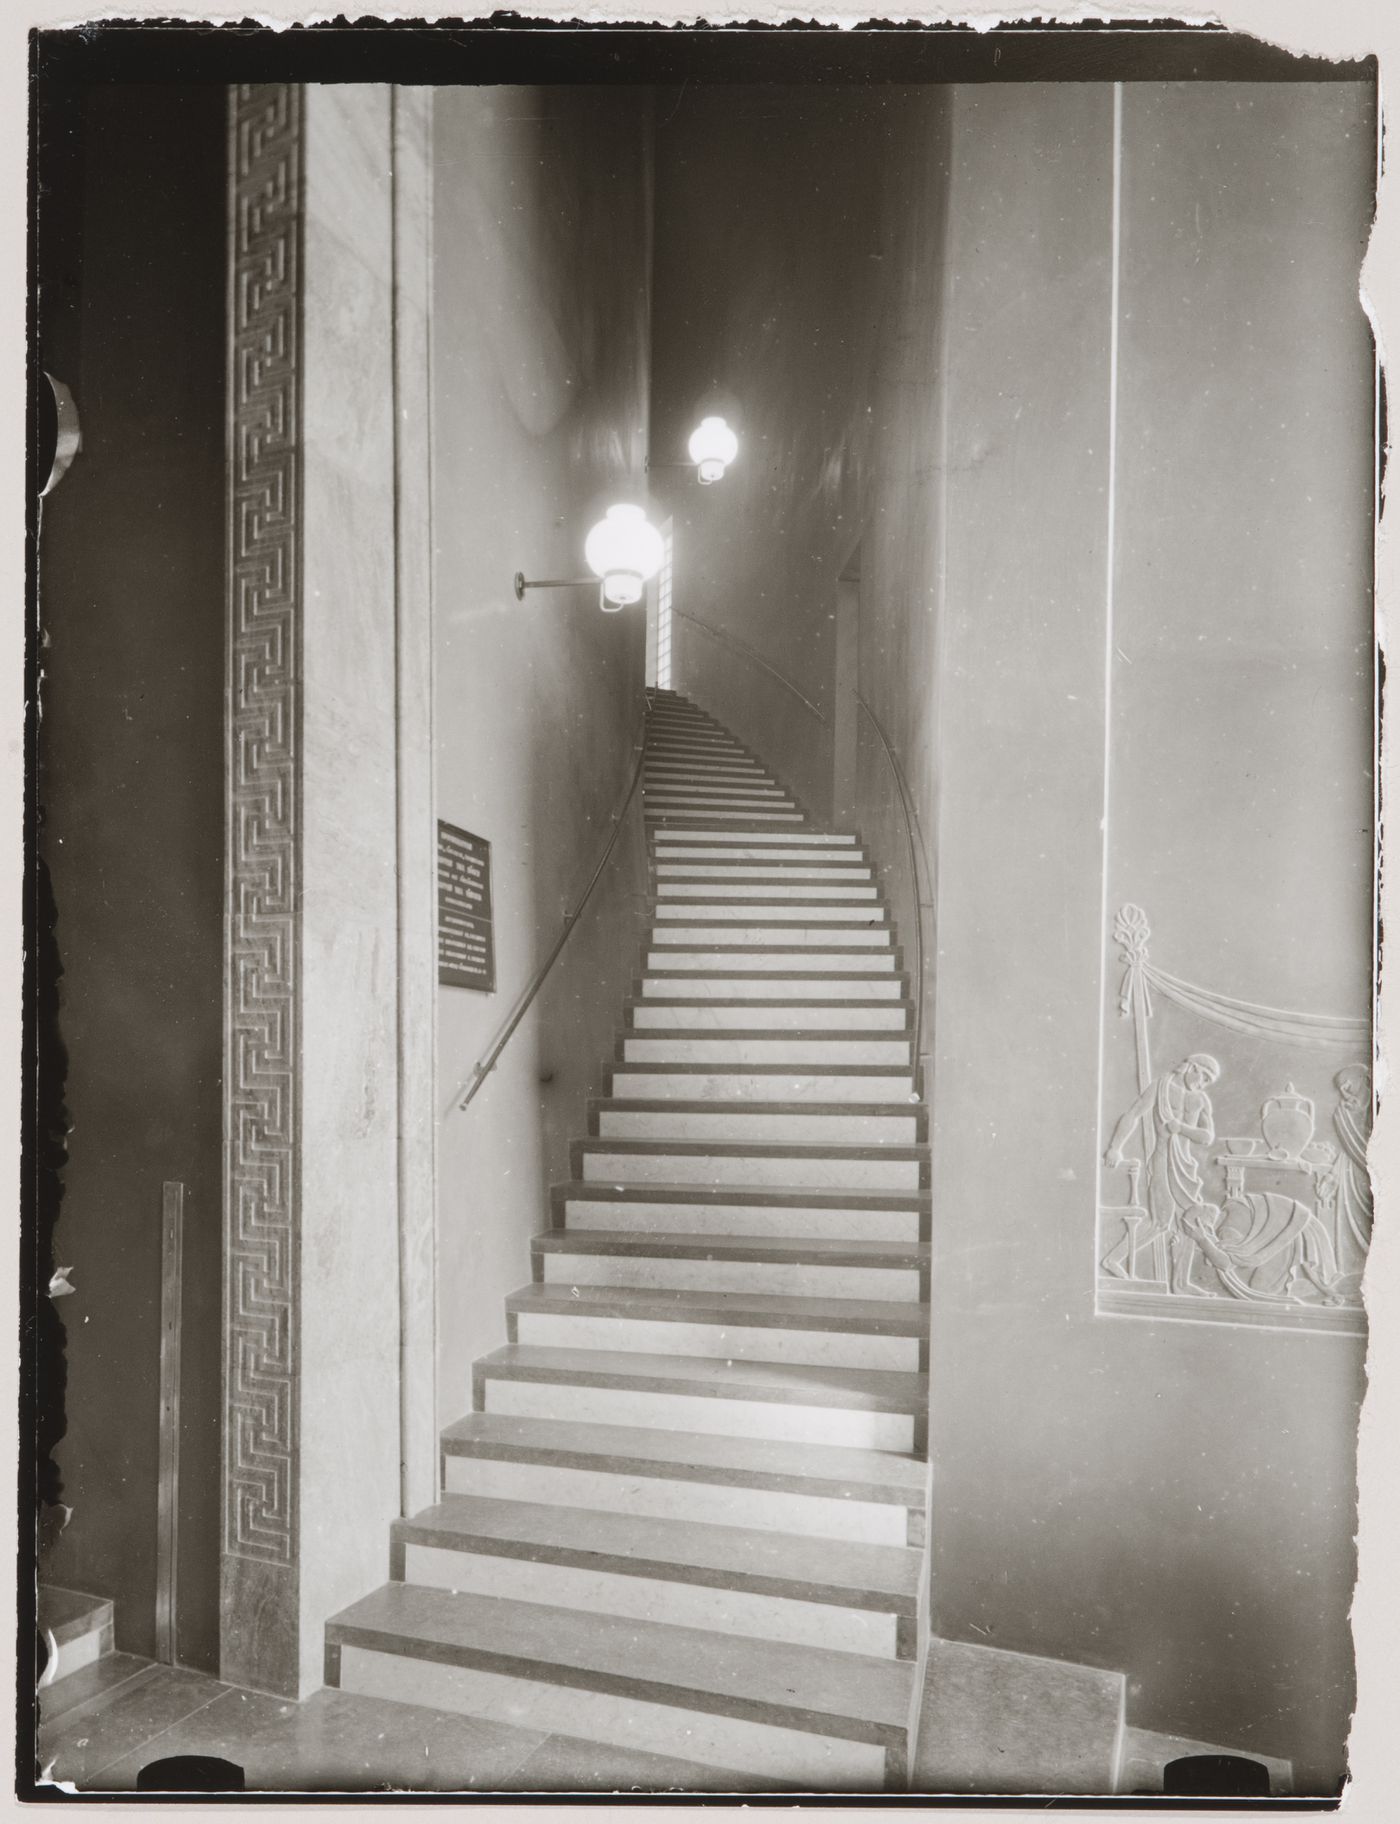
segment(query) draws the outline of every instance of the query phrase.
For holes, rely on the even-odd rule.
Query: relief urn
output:
[[[1315,1126],[1315,1109],[1312,1100],[1300,1094],[1290,1080],[1284,1092],[1264,1102],[1261,1111],[1261,1128],[1272,1158],[1281,1162],[1296,1163],[1312,1138]]]

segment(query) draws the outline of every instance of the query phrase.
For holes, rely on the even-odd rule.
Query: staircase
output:
[[[607,1095],[589,1104],[589,1134],[573,1145],[572,1181],[554,1187],[552,1225],[533,1242],[532,1281],[507,1299],[508,1343],[475,1364],[473,1410],[444,1433],[442,1501],[393,1528],[389,1583],[327,1623],[327,1682],[352,1691],[565,1733],[686,1762],[735,1789],[883,1790],[907,1784],[917,1707],[926,1487],[928,1177],[924,1112],[916,1094],[908,983],[869,861],[852,835],[821,832],[743,746],[680,695],[656,691],[648,718],[643,782],[654,891],[641,977],[628,1001]]]

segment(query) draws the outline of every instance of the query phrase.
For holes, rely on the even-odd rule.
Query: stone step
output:
[[[913,1075],[906,1061],[905,1066],[842,1061],[818,1069],[803,1069],[788,1063],[771,1061],[730,1068],[712,1062],[688,1060],[668,1062],[628,1060],[612,1067],[606,1087],[609,1099],[725,1102],[801,1102],[867,1104],[915,1100]]]
[[[913,1245],[928,1234],[930,1212],[929,1193],[917,1190],[898,1192],[795,1189],[738,1185],[717,1187],[686,1184],[615,1185],[578,1179],[551,1187],[551,1205],[554,1227],[585,1231],[631,1231],[651,1238],[667,1234],[762,1238],[855,1240]]]
[[[473,1364],[474,1410],[591,1423],[655,1426],[672,1430],[922,1454],[926,1445],[927,1377],[920,1373],[611,1351],[520,1345],[502,1347]]]
[[[696,1069],[703,1067],[761,1066],[765,1068],[830,1066],[844,1069],[903,1068],[907,1077],[911,1061],[911,1036],[895,1029],[851,1026],[845,1029],[822,1028],[818,1022],[815,1030],[794,1026],[779,1033],[753,1025],[736,1025],[719,1033],[712,1027],[659,1025],[622,1033],[617,1043],[618,1061],[633,1065],[683,1065]],[[809,1018],[818,1010],[806,1009]]]
[[[772,882],[782,886],[804,881],[842,886],[874,885],[871,868],[857,861],[804,861],[783,856],[770,856],[766,862],[756,863],[719,859],[705,861],[663,860],[653,864],[657,880],[696,885],[712,881],[723,884]]]
[[[447,1491],[547,1502],[569,1509],[583,1507],[895,1545],[920,1544],[924,1540],[927,1466],[913,1456],[630,1427],[562,1423],[473,1412],[443,1432],[443,1484]]]
[[[658,879],[664,872],[690,872],[714,869],[716,877],[740,873],[749,867],[757,868],[757,874],[785,878],[801,868],[816,867],[822,875],[837,879],[870,877],[872,865],[862,849],[839,850],[814,846],[788,847],[781,843],[758,840],[730,847],[720,843],[687,843],[683,837],[663,845],[653,844],[652,869]],[[664,832],[667,837],[676,837],[676,832]],[[658,839],[663,832],[653,832]]]
[[[791,1296],[655,1285],[618,1273],[619,1285],[606,1276],[610,1259],[579,1261],[590,1272],[571,1278],[567,1270],[574,1260],[547,1259],[547,1278],[508,1295],[507,1335],[510,1342],[544,1346],[657,1354],[673,1351],[697,1358],[918,1372],[927,1366],[927,1309],[907,1301]],[[697,1264],[684,1261],[663,1263],[677,1269]],[[625,1261],[627,1267],[654,1263]]]
[[[934,1639],[930,1641],[911,1790],[943,1794],[1040,1794],[1102,1796],[1116,1792],[1126,1681],[1120,1673],[973,1644]]]
[[[907,1002],[851,999],[803,1001],[773,997],[693,998],[635,995],[625,1001],[626,1036],[648,1034],[660,1039],[713,1036],[719,1039],[761,1039],[770,1035],[787,1035],[799,1042],[807,1038],[819,1043],[830,1038],[851,1043],[893,1035],[909,1036],[912,1009]]]
[[[779,849],[789,853],[794,848],[865,853],[854,834],[841,832],[823,832],[812,830],[797,832],[772,831],[763,833],[763,840],[756,844],[749,833],[732,830],[712,831],[656,832],[652,839],[653,851],[659,860],[677,847],[684,849],[699,844],[755,846],[762,850]],[[732,854],[736,850],[732,846],[724,849],[723,853]]]
[[[815,904],[821,902],[858,903],[878,902],[879,888],[872,883],[833,883],[809,878],[784,882],[780,879],[760,880],[708,880],[698,877],[671,878],[663,873],[656,883],[656,901],[713,904],[736,900],[781,903]]]
[[[768,1186],[788,1190],[811,1189],[918,1191],[928,1183],[927,1147],[915,1145],[858,1146],[788,1142],[777,1144],[602,1138],[572,1142],[571,1175],[594,1183],[749,1187]]]
[[[738,1004],[777,1006],[787,1001],[801,1007],[812,1002],[843,1006],[888,1005],[894,1003],[909,1009],[907,976],[897,972],[881,978],[868,973],[847,979],[808,975],[800,971],[771,971],[761,977],[737,977],[720,970],[672,970],[660,973],[648,973],[633,983],[633,997],[641,1003]]]
[[[762,1296],[770,1302],[765,1321],[793,1320],[812,1330],[840,1330],[848,1317],[855,1328],[925,1338],[928,1326],[916,1308],[928,1293],[926,1250],[918,1242],[898,1244],[867,1237],[804,1238],[799,1236],[718,1235],[692,1232],[644,1234],[632,1229],[592,1230],[568,1226],[539,1233],[531,1242],[535,1280],[578,1290],[587,1286],[714,1294],[721,1309],[726,1299]],[[814,1301],[831,1307],[825,1316]]]
[[[46,1688],[73,1676],[113,1651],[114,1607],[112,1600],[52,1585],[39,1586],[35,1619],[49,1651],[41,1683]]]
[[[527,1714],[532,1727],[793,1781],[812,1790],[901,1788],[906,1778],[913,1665],[901,1660],[859,1659],[829,1649],[753,1641],[740,1653],[722,1633],[578,1613],[546,1605],[390,1583],[328,1622],[326,1683],[359,1693],[470,1714]]]
[[[763,811],[737,806],[730,809],[666,805],[647,810],[646,815],[650,823],[681,827],[699,826],[707,821],[750,832],[773,826],[802,824],[806,821],[805,815],[796,809]]]
[[[755,763],[734,760],[712,761],[690,761],[652,757],[644,761],[643,780],[668,780],[695,781],[706,785],[731,782],[776,791],[783,789],[772,775]]]
[[[588,1107],[590,1134],[599,1138],[780,1143],[788,1141],[813,1141],[860,1146],[917,1145],[925,1136],[925,1121],[921,1107],[875,1104],[857,1107],[831,1102],[806,1105],[780,1102],[721,1105],[700,1101],[591,1098]]]
[[[831,931],[837,941],[847,941],[848,932],[880,930],[888,934],[889,924],[886,908],[880,901],[820,900],[809,896],[776,896],[759,900],[728,901],[718,896],[698,900],[660,897],[650,902],[645,911],[654,921],[654,928],[664,935],[674,926],[755,925],[771,926],[791,929],[818,926]]]
[[[808,915],[798,920],[779,915],[767,920],[755,917],[749,908],[733,908],[731,918],[699,918],[678,908],[675,917],[657,916],[648,941],[654,946],[722,946],[756,952],[758,962],[766,960],[763,953],[770,949],[818,946],[825,950],[876,951],[893,949],[890,926],[868,919],[850,920],[838,916],[825,920]]]
[[[780,1641],[890,1659],[914,1658],[918,1554],[905,1547],[830,1540],[675,1518],[660,1518],[491,1497],[449,1494],[443,1500],[392,1527],[391,1561],[394,1580],[475,1595],[547,1603],[562,1609],[721,1632],[742,1640]]]
[[[681,942],[655,943],[645,952],[644,971],[649,974],[672,971],[689,975],[720,975],[737,972],[772,977],[790,976],[800,978],[815,971],[841,976],[853,972],[898,976],[903,991],[902,953],[893,947],[880,948],[873,942],[839,948],[807,949],[729,946],[682,946]],[[813,932],[814,944],[825,934]]]

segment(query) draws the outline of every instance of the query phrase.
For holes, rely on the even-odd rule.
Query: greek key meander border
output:
[[[298,439],[301,95],[296,84],[236,85],[230,89],[227,696],[226,765],[224,1360],[223,1546],[226,1554],[278,1566],[293,1564],[296,1555],[297,1205],[299,1172],[298,997],[300,562]]]

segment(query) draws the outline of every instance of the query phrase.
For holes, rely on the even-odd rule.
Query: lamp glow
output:
[[[689,455],[697,466],[699,482],[703,485],[709,485],[721,479],[728,465],[734,461],[738,451],[738,441],[734,432],[721,416],[706,416],[690,437],[688,447]]]
[[[591,570],[602,580],[601,605],[605,611],[614,612],[641,599],[646,582],[659,571],[665,551],[661,534],[648,522],[641,507],[629,503],[610,506],[604,518],[591,529],[585,542],[585,558]]]

